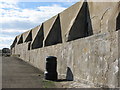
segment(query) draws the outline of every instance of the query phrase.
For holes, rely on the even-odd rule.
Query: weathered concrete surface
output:
[[[51,84],[51,86],[48,86],[47,83],[45,85],[44,81],[45,83],[44,79],[43,72],[42,72],[36,68],[32,66],[17,58],[13,57],[3,57],[2,62],[2,88],[45,88],[45,86],[48,87],[55,87],[54,84]],[[1,60],[0,62],[1,64]]]
[[[43,71],[45,70],[45,58],[48,56],[56,56],[58,61],[58,70],[59,78],[63,78],[68,77],[69,80],[73,75],[72,79],[76,81],[78,80],[78,81],[92,85],[100,87],[100,86],[113,87],[120,87],[120,74],[119,67],[120,69],[119,52],[119,31],[120,33],[118,26],[119,28],[120,23],[118,17],[119,19],[120,6],[119,8],[120,3],[118,2],[107,2],[102,3],[94,2],[90,2],[86,3],[82,1],[77,3],[71,7],[49,20],[42,24],[45,38],[43,40],[44,45],[46,40],[50,43],[46,45],[50,47],[44,47],[45,45],[43,47],[35,49],[28,50],[28,46],[29,46],[33,45],[28,42],[16,45],[12,48],[12,52],[14,49],[14,54],[19,54],[22,59],[40,69]],[[55,36],[53,36],[57,30],[56,28],[52,29],[56,23],[58,17],[57,16],[60,16],[60,20],[62,41],[63,43],[55,45],[51,42],[56,41],[56,39],[51,39]],[[39,26],[32,30],[33,39],[32,42],[34,42],[35,38],[38,38],[37,34],[40,29],[40,26]],[[41,44],[42,40],[39,41],[38,39],[37,44]],[[67,68],[69,68],[70,73],[66,75],[67,71],[68,73]],[[59,27],[59,24],[55,25]],[[58,34],[56,37],[57,38]]]

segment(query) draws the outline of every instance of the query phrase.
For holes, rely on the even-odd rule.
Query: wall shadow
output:
[[[74,79],[73,73],[71,69],[69,68],[71,67],[67,67],[66,80],[69,81],[73,81]]]
[[[58,79],[57,82],[61,82],[68,81],[73,81],[74,80],[74,76],[72,71],[69,66],[68,68],[67,66],[66,78],[64,79]]]
[[[25,41],[26,42],[32,41],[32,30],[31,30],[28,35]]]
[[[70,41],[85,37],[92,35],[93,35],[93,31],[91,22],[89,9],[88,4],[87,2],[84,2],[76,18],[74,23],[73,24],[71,28],[68,36],[68,40],[66,41]]]
[[[40,29],[37,34],[31,46],[32,49],[35,49],[43,47],[44,34],[43,29],[43,23],[41,27],[40,28]]]
[[[19,44],[23,43],[23,35],[21,35],[19,40],[18,43]]]
[[[116,20],[116,31],[119,30],[120,30],[120,11]]]

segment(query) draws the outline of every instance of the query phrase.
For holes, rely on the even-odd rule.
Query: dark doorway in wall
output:
[[[116,20],[116,31],[119,30],[120,30],[120,11]]]
[[[32,49],[35,49],[43,47],[44,34],[43,29],[43,24],[42,24],[39,31],[38,32],[32,44]]]
[[[43,45],[47,46],[56,45],[54,44],[62,43],[62,38],[61,31],[60,18],[60,17],[59,14],[51,29],[44,43],[46,43]]]
[[[11,48],[14,48],[17,42],[17,36],[14,40],[12,46],[11,44]]]
[[[23,43],[23,35],[21,35],[19,40],[18,43],[19,44]]]
[[[25,41],[25,42],[32,41],[32,31],[30,31]]]
[[[75,80],[74,79],[74,77],[71,69],[69,68],[71,67],[67,67],[66,80],[71,81]]]
[[[71,28],[68,36],[68,40],[66,41],[70,41],[85,37],[92,35],[93,35],[93,32],[91,22],[89,10],[88,3],[86,2],[84,2],[76,18],[74,23],[73,24]]]

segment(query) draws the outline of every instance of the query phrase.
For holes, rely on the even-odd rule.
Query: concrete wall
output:
[[[119,42],[120,38],[119,33],[120,33],[119,14],[120,10],[119,5],[120,3],[116,2],[99,3],[95,2],[83,2],[83,1],[77,3],[64,11],[53,17],[47,21],[31,30],[32,36],[32,41],[25,42],[25,41],[29,35],[29,34],[24,33],[18,36],[17,37],[17,41],[15,45],[13,42],[12,49],[12,54],[19,54],[21,59],[22,59],[40,69],[43,71],[45,70],[45,58],[48,56],[56,56],[57,58],[58,65],[57,69],[59,76],[59,78],[66,78],[70,80],[78,80],[83,83],[86,83],[90,85],[94,85],[99,87],[101,86],[116,87],[120,86],[120,70],[119,72],[120,64],[120,54],[119,49],[120,47]],[[23,43],[19,43],[20,40],[22,35],[23,37]],[[25,36],[26,38],[25,40],[24,38]]]
[[[57,57],[58,67],[57,72],[58,70],[59,76],[59,78],[64,77],[65,79],[67,71],[67,67],[69,67],[71,70],[73,74],[74,78],[74,80],[78,80],[86,82],[89,82],[90,84],[101,85],[105,85],[111,87],[117,87],[118,85],[118,68],[119,70],[118,63],[118,30],[111,35],[108,33],[103,33],[98,35],[94,35],[90,37],[77,40],[70,42],[65,43],[42,48],[32,50],[28,51],[27,49],[28,43],[20,44],[16,46],[15,45],[16,50],[15,54],[20,54],[20,58],[30,63],[36,67],[44,71],[45,69],[45,58],[50,55],[55,56]]]

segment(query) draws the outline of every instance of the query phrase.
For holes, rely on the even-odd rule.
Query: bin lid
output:
[[[51,58],[53,58],[58,59],[54,56],[47,56],[46,59]]]
[[[47,56],[46,59],[46,61],[53,62],[57,62],[57,58],[53,56]]]

